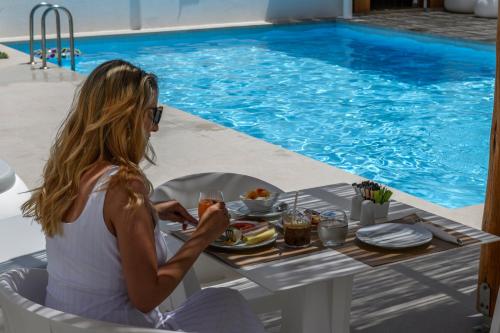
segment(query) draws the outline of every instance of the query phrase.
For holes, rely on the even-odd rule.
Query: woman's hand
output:
[[[163,220],[167,220],[177,222],[184,222],[186,221],[194,225],[198,224],[198,221],[191,215],[187,211],[180,203],[174,200],[170,200],[172,201],[167,201],[161,202],[154,204],[154,207],[158,213],[159,218]]]
[[[202,234],[204,239],[208,242],[207,246],[220,236],[226,229],[229,225],[229,214],[223,202],[219,202],[207,208],[200,221],[196,230],[197,234]]]

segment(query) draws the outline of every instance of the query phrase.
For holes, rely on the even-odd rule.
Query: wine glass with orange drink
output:
[[[198,219],[201,219],[202,216],[209,207],[219,202],[223,202],[224,201],[222,192],[220,191],[203,191],[205,192],[200,192],[198,208]]]

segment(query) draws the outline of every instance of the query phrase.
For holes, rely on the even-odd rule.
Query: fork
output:
[[[227,239],[227,240],[232,242],[232,240],[234,236],[234,230],[231,228],[227,228],[225,232],[225,236]]]
[[[241,232],[240,230],[230,227],[226,229],[225,233],[226,241],[231,243],[234,244],[241,240],[242,236]],[[237,232],[237,230],[239,233],[239,238]]]

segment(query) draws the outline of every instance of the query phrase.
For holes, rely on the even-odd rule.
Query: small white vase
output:
[[[388,215],[389,208],[390,202],[386,202],[383,204],[374,203],[374,211],[375,219],[382,218],[386,218]]]
[[[375,222],[375,210],[374,203],[370,200],[364,200],[361,204],[361,208],[360,225],[364,226],[373,225]]]
[[[361,215],[361,205],[364,200],[362,196],[360,195],[355,195],[351,200],[351,204],[350,219],[353,220],[359,220]]]

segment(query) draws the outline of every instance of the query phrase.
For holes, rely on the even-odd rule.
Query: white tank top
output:
[[[63,235],[57,235],[53,237],[46,237],[46,245],[48,260],[48,282],[45,306],[88,318],[130,325],[146,327],[155,327],[164,320],[163,315],[157,308],[146,314],[139,311],[130,302],[124,278],[116,236],[110,233],[104,221],[103,210],[106,191],[102,189],[111,176],[118,171],[118,167],[113,166],[110,170],[106,171],[96,184],[81,214],[73,223],[62,223],[63,229]],[[167,248],[158,226],[156,214],[152,213],[156,223],[155,232],[156,249],[158,265],[165,263],[167,259]]]

